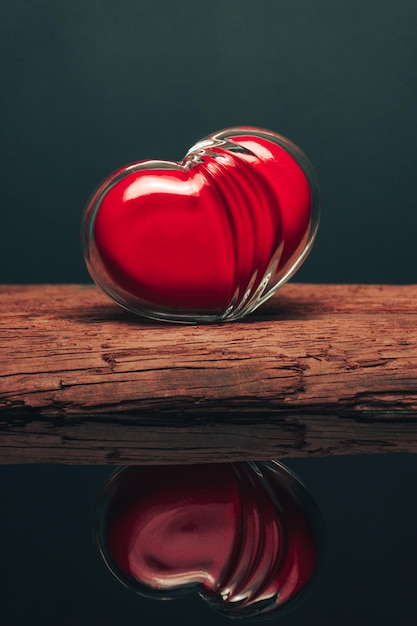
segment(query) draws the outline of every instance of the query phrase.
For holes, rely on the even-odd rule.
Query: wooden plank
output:
[[[417,286],[313,285],[289,284],[253,315],[240,322],[196,326],[159,323],[135,317],[111,302],[96,287],[71,285],[0,286],[0,463],[56,463],[89,464],[184,463],[346,454],[417,451]]]

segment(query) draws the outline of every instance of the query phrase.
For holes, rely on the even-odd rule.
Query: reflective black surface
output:
[[[186,626],[232,624],[229,619],[215,614],[198,598],[188,597],[168,602],[159,602],[140,597],[127,590],[109,573],[97,551],[92,537],[93,507],[98,491],[112,469],[101,467],[38,466],[2,467],[0,473],[1,507],[0,511],[1,597],[1,615],[7,625],[58,624],[65,626],[84,624],[130,626],[139,623],[146,626],[176,624]],[[286,464],[305,480],[321,508],[326,524],[327,535],[325,556],[309,594],[302,604],[279,618],[279,625],[292,626],[301,624],[349,626],[353,624],[413,625],[417,551],[415,532],[417,521],[415,494],[417,479],[417,457],[410,455],[387,455],[293,460]]]

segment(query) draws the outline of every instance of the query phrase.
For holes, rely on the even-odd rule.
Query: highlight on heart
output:
[[[100,552],[109,569],[125,586],[138,593],[155,599],[174,599],[188,593],[197,593],[217,611],[229,617],[256,619],[270,616],[294,606],[305,594],[318,567],[323,541],[323,522],[316,504],[303,484],[293,473],[276,461],[166,466],[133,466],[119,469],[108,479],[99,496],[96,507],[95,537]]]
[[[149,318],[185,323],[216,322],[241,319],[268,299],[296,272],[310,251],[317,231],[320,209],[319,188],[312,165],[302,151],[289,140],[271,131],[250,127],[236,127],[217,132],[196,143],[180,162],[162,161],[141,161],[123,167],[107,178],[94,193],[84,212],[81,229],[83,255],[92,278],[112,299],[130,311]]]

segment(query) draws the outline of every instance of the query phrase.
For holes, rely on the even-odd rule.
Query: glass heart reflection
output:
[[[135,466],[117,471],[104,486],[97,505],[96,535],[100,551],[109,568],[122,583],[140,593],[155,598],[174,598],[185,593],[196,591],[217,610],[231,617],[265,617],[287,605],[303,591],[316,569],[320,553],[321,519],[318,510],[305,488],[295,476],[279,463],[273,461],[261,463],[232,463],[186,466]]]
[[[216,133],[194,145],[181,162],[143,161],[124,167],[105,180],[92,197],[84,213],[82,228],[83,253],[91,276],[115,301],[135,313],[153,318],[192,323],[239,319],[252,311],[273,294],[299,267],[311,248],[318,224],[319,210],[319,192],[312,166],[305,155],[290,141],[272,132],[253,128],[235,128]]]

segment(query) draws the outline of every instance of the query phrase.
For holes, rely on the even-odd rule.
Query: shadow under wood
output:
[[[108,304],[94,303],[87,307],[80,309],[57,313],[54,317],[82,323],[83,324],[118,323],[117,324],[121,323],[139,327],[161,326],[166,323],[140,316],[128,311],[114,303],[109,302]]]
[[[199,322],[183,323],[150,319],[133,313],[117,305],[110,303],[94,303],[89,306],[74,310],[56,313],[53,317],[66,319],[86,324],[109,323],[122,323],[131,326],[151,328],[149,327],[196,325],[205,325],[214,326],[216,322]],[[217,322],[219,325],[232,324],[236,325],[258,323],[274,321],[298,319],[309,319],[316,317],[323,312],[318,310],[317,302],[299,301],[284,296],[265,303],[255,311],[240,320]]]

